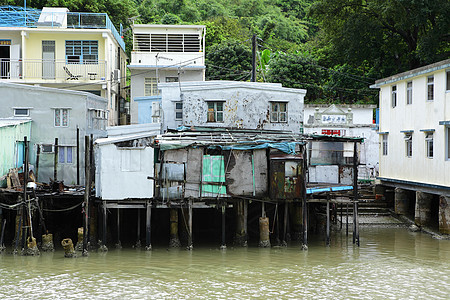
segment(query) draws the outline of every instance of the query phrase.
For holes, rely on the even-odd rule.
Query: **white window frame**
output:
[[[413,142],[412,135],[414,135],[410,132],[406,132],[404,137],[405,143],[405,154],[408,158],[412,157],[413,153],[413,145],[412,140]]]
[[[74,162],[74,146],[64,146],[58,145],[58,163],[61,164],[73,164]],[[71,160],[72,161],[68,162],[68,150],[70,147],[71,151],[70,149],[71,155]],[[61,156],[63,156],[63,160],[61,160]]]
[[[14,107],[13,109],[14,113],[14,117],[29,117],[30,115],[30,108],[28,107]],[[18,109],[19,110],[25,110],[28,112],[25,114],[17,114]]]
[[[224,121],[224,111],[225,101],[206,101],[207,103],[207,123],[223,123]],[[218,104],[221,104],[221,110],[218,110]],[[214,116],[211,119],[210,116]],[[221,116],[220,118],[218,117]]]
[[[413,96],[413,83],[412,81],[408,81],[407,83],[406,81],[406,103],[407,105],[412,104]]]
[[[270,122],[273,123],[287,123],[288,121],[288,102],[280,101],[271,101],[270,104]],[[282,112],[281,107],[284,106],[284,110]]]
[[[382,154],[383,156],[387,156],[388,154],[388,134],[382,134]]]
[[[54,111],[53,122],[54,127],[60,127],[65,128],[70,126],[70,108],[53,108]],[[60,116],[60,125],[57,125],[56,123],[57,117],[56,115],[58,110],[60,110],[61,111]],[[65,125],[63,125],[63,116],[65,110],[67,113],[67,124]]]
[[[450,70],[447,70],[446,73],[446,90],[447,92],[450,91]]]
[[[175,120],[180,121],[184,120],[183,119],[183,102],[181,101],[177,101],[174,103],[175,109]],[[176,115],[181,114],[181,117],[179,117]],[[181,105],[181,107],[178,107],[176,106]]]
[[[155,77],[145,77],[144,80],[144,96],[157,96],[160,94],[158,88],[158,79]]]
[[[434,154],[434,132],[430,131],[426,131],[428,132],[425,132],[425,138],[426,154],[427,158],[433,158]]]
[[[40,147],[40,152],[46,154],[54,153],[55,152],[54,149],[54,145],[52,144],[41,144],[39,145]],[[51,151],[44,151],[44,147],[47,146],[51,147]]]
[[[427,87],[426,91],[427,97],[427,101],[434,101],[434,75],[432,75],[427,77]]]
[[[391,107],[394,108],[397,106],[397,87],[398,86],[394,85],[392,86],[391,87]]]
[[[450,126],[446,126],[448,127],[445,127],[445,131],[446,139],[445,137],[446,147],[446,160],[449,161],[450,159]]]

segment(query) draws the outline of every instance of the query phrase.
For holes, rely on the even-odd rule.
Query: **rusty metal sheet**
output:
[[[182,199],[183,197],[183,186],[179,185],[178,186],[166,187],[160,189],[160,195],[163,200],[169,200],[178,199]]]

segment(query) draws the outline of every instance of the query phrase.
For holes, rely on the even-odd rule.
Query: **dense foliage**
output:
[[[233,0],[27,0],[27,6],[38,8],[45,6],[64,6],[74,11],[106,12],[117,26],[121,23],[127,29],[131,23],[202,24],[207,25],[207,79],[249,80],[251,68],[251,38],[254,33],[258,36],[258,58],[263,58],[263,62],[258,63],[258,81],[282,82],[284,86],[308,89],[307,101],[319,102],[376,103],[376,92],[367,87],[377,79],[448,58],[450,53],[450,2],[446,0]],[[23,5],[23,1],[11,0],[0,0],[0,4]],[[126,30],[125,39],[131,50],[131,30]]]

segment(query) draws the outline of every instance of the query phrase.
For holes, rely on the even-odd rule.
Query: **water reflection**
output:
[[[448,282],[450,275],[450,241],[435,240],[428,235],[420,233],[411,233],[404,229],[365,229],[361,233],[361,248],[352,245],[352,237],[339,234],[333,234],[330,248],[324,246],[324,240],[320,237],[312,241],[308,252],[300,251],[300,244],[291,243],[288,248],[274,247],[270,249],[228,247],[224,252],[216,248],[196,245],[194,251],[158,249],[148,252],[142,249],[111,249],[108,253],[91,252],[89,256],[67,259],[63,257],[63,252],[44,253],[39,257],[25,257],[6,254],[0,255],[0,299],[85,298],[108,299],[179,298],[228,298],[232,299],[251,298],[342,298],[372,299],[425,298],[446,299],[450,293]]]

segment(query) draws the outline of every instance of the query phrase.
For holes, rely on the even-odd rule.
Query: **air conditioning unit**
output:
[[[120,69],[114,69],[113,74],[113,80],[115,81],[119,81],[121,78],[120,73]]]
[[[158,102],[153,102],[152,105],[152,117],[160,117],[160,103]]]

